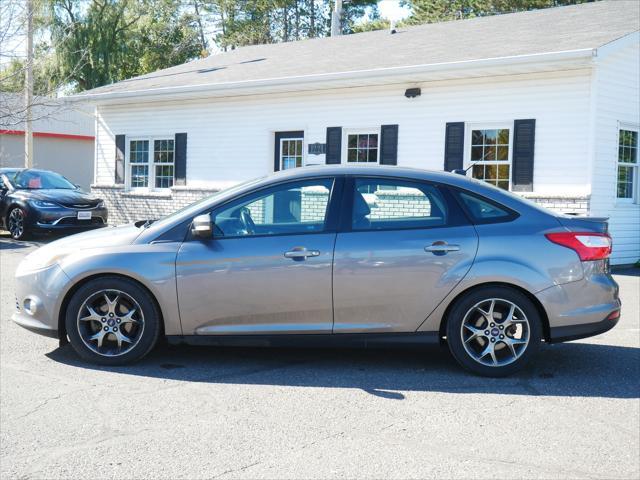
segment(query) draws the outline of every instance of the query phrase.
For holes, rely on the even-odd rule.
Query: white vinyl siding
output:
[[[638,34],[634,35],[626,45],[598,58],[593,80],[594,98],[593,151],[591,215],[609,217],[610,232],[613,239],[612,264],[628,264],[637,262],[640,258],[640,200],[637,195],[634,200],[622,199],[617,198],[617,174],[619,154],[619,129],[637,129],[640,116],[640,87],[638,83],[640,76],[640,48],[638,44]]]
[[[161,135],[178,127],[189,134],[186,186],[220,188],[273,171],[274,131],[305,130],[305,143],[326,143],[326,127],[343,127],[342,157],[345,164],[346,132],[369,125],[398,124],[401,136],[398,146],[398,165],[443,170],[445,124],[451,120],[482,124],[502,122],[506,119],[536,118],[536,151],[534,177],[535,192],[542,194],[585,195],[589,193],[589,173],[584,164],[588,154],[589,96],[590,78],[588,69],[564,72],[543,73],[465,80],[436,81],[423,84],[421,97],[409,99],[404,97],[404,86],[368,87],[227,98],[203,98],[199,100],[100,106],[97,112],[97,183],[113,183],[115,133],[125,133],[129,136]],[[305,165],[325,164],[325,155],[306,155]]]

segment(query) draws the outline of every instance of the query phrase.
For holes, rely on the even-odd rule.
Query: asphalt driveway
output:
[[[446,350],[435,347],[426,351],[364,351],[179,347],[162,346],[134,367],[96,367],[82,363],[68,346],[60,348],[57,341],[32,334],[9,321],[14,307],[13,274],[18,263],[38,242],[16,243],[0,233],[0,477],[6,478],[397,478],[640,478],[640,271],[626,269],[615,276],[621,287],[623,314],[620,324],[608,334],[564,345],[544,345],[534,367],[508,379],[486,379],[472,376],[459,369]]]

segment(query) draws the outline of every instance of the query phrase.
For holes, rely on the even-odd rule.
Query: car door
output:
[[[331,333],[333,323],[331,277],[336,228],[334,206],[342,184],[342,178],[318,178],[292,181],[245,195],[241,198],[222,205],[211,212],[214,228],[213,238],[204,240],[193,238],[187,239],[178,252],[176,265],[178,298],[184,335]]]
[[[391,178],[358,177],[347,180],[344,191],[344,216],[336,242],[334,257],[334,333],[377,332],[414,332],[470,269],[477,250],[478,238],[474,228],[468,221],[446,188],[433,184]]]

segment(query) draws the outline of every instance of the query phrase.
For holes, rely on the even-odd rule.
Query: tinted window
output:
[[[333,179],[320,179],[297,182],[293,182],[249,195],[243,199],[214,213],[213,218],[217,236],[243,236],[289,234],[321,232],[324,228],[331,189],[333,183]]]
[[[435,187],[431,185],[392,179],[356,179],[355,184],[355,189],[353,193],[352,230],[385,229],[410,228],[425,228],[443,226],[447,224],[449,212],[445,201],[440,191]]]
[[[462,192],[459,193],[459,194],[468,211],[476,221],[484,221],[505,220],[512,217],[512,213],[505,209],[503,209],[492,203],[479,197]]]

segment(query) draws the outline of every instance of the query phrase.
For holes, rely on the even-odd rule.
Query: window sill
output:
[[[628,209],[635,209],[640,207],[640,203],[637,203],[633,201],[622,201],[618,199],[618,200],[615,201],[614,206],[615,208]]]
[[[143,198],[166,199],[171,199],[172,195],[170,191],[155,191],[133,190],[129,190],[122,193],[122,197],[137,198]]]

